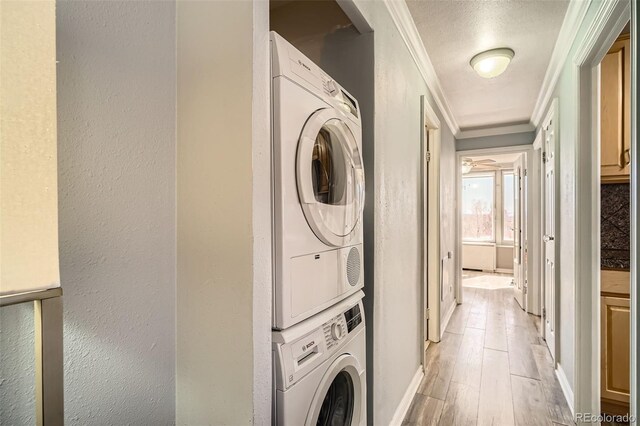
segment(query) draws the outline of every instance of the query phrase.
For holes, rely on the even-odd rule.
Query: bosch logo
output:
[[[310,67],[305,64],[300,60],[298,60],[299,65],[300,65],[309,71],[311,71]]]
[[[304,352],[305,351],[311,347],[315,345],[315,341],[312,341],[302,347],[302,351]]]

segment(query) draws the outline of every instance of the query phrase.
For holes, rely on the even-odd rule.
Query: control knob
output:
[[[335,96],[338,92],[338,88],[337,83],[333,80],[328,80],[327,83],[327,89],[329,93],[333,96]]]
[[[334,323],[331,327],[331,334],[334,340],[339,340],[343,337],[344,333],[343,326],[339,323]]]

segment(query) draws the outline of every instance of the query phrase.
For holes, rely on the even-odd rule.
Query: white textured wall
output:
[[[34,304],[30,302],[0,308],[0,425],[24,425],[35,424],[35,352],[34,329]]]
[[[59,189],[59,211],[61,278],[64,291],[65,419],[67,425],[108,424],[161,425],[175,422],[175,228],[175,2],[101,1],[95,2],[57,1]]]
[[[441,153],[440,176],[441,187],[440,202],[440,217],[441,225],[440,234],[441,244],[442,272],[443,281],[442,285],[441,320],[441,329],[446,328],[445,320],[456,302],[455,294],[456,266],[457,261],[455,254],[457,243],[456,237],[457,213],[456,209],[457,201],[457,192],[456,184],[457,180],[456,151],[455,141],[451,132],[441,117],[441,122],[444,127],[441,133]],[[446,259],[448,251],[452,253],[452,259]]]

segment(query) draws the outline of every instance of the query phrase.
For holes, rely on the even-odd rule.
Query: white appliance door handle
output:
[[[298,159],[297,164],[298,168],[297,173],[297,180],[301,202],[308,204],[317,203],[313,189],[312,164],[313,149],[316,142],[309,137],[303,136],[298,145]]]

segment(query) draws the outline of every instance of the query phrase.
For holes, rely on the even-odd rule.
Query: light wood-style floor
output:
[[[402,425],[494,425],[499,426],[516,425],[575,425],[552,365],[552,360],[545,343],[539,336],[536,325],[540,318],[524,313],[513,298],[513,290],[509,288],[492,290],[464,287],[464,303],[456,308],[440,343],[430,345],[427,350],[427,360],[424,378]]]

